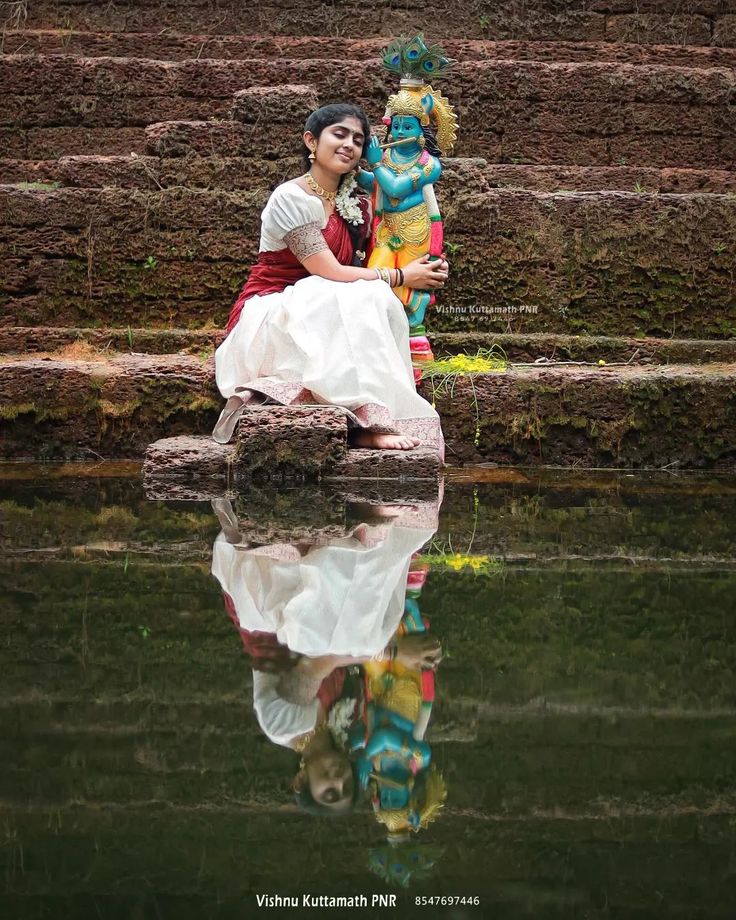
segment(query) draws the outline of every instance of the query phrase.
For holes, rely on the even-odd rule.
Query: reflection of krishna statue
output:
[[[443,778],[431,763],[432,751],[425,737],[435,696],[435,666],[421,669],[406,667],[395,660],[385,660],[382,656],[365,663],[365,722],[354,727],[351,740],[357,775],[361,786],[369,791],[375,817],[387,830],[387,845],[372,849],[369,862],[371,869],[387,881],[407,887],[409,882],[428,875],[442,852],[437,846],[414,844],[410,838],[433,821],[445,804],[446,788]],[[430,624],[420,613],[418,602],[429,566],[415,559],[410,566],[403,618],[396,635],[428,634]]]
[[[384,67],[401,76],[399,92],[389,98],[384,118],[388,131],[384,148],[374,139],[367,149],[366,158],[374,172],[361,171],[357,179],[362,186],[374,193],[375,217],[368,266],[374,268],[401,268],[421,255],[435,260],[443,254],[443,226],[433,187],[443,171],[438,156],[447,155],[455,144],[457,123],[453,110],[446,99],[425,82],[429,77],[443,74],[450,63],[436,46],[428,48],[420,35],[410,40],[399,39],[391,43],[383,54]],[[435,299],[432,293],[401,286],[394,291],[404,304],[409,318],[412,359],[419,362],[433,358],[424,323],[427,308]]]

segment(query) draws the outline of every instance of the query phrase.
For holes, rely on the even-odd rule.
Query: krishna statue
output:
[[[401,268],[418,257],[441,258],[443,248],[443,225],[434,190],[443,170],[438,156],[449,154],[456,140],[457,120],[449,101],[427,83],[428,78],[443,75],[450,63],[438,46],[427,47],[422,35],[409,39],[395,39],[383,52],[383,66],[400,77],[399,91],[389,97],[383,121],[387,128],[385,142],[372,138],[365,156],[373,172],[362,170],[358,176],[359,185],[373,194],[374,219],[367,265],[372,268]],[[425,327],[426,310],[436,300],[432,292],[415,290],[402,285],[394,290],[405,306],[409,321],[411,355],[415,365],[433,358]]]

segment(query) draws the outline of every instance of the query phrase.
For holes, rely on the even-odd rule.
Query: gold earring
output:
[[[424,148],[426,143],[426,140],[424,136],[420,136],[418,139],[418,143],[420,147],[420,148]]]
[[[314,150],[311,150],[309,155],[308,158],[310,162],[314,162],[316,159],[316,155]]]

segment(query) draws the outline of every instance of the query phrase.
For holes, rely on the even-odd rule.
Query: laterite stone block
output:
[[[269,478],[312,476],[332,467],[346,456],[347,448],[347,423],[344,411],[331,407],[295,407],[269,406],[247,410],[238,425],[236,449],[233,460],[238,476],[249,474]]]

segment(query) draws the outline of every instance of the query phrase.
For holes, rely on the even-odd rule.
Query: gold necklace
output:
[[[393,154],[393,150],[389,150],[389,160],[394,171],[398,173],[402,173],[407,171],[416,166],[424,150],[420,150],[418,154],[410,161],[406,163],[397,162]]]
[[[329,203],[334,204],[336,199],[337,191],[328,191],[321,187],[310,173],[306,173],[304,177],[307,184],[318,196],[323,198]]]

